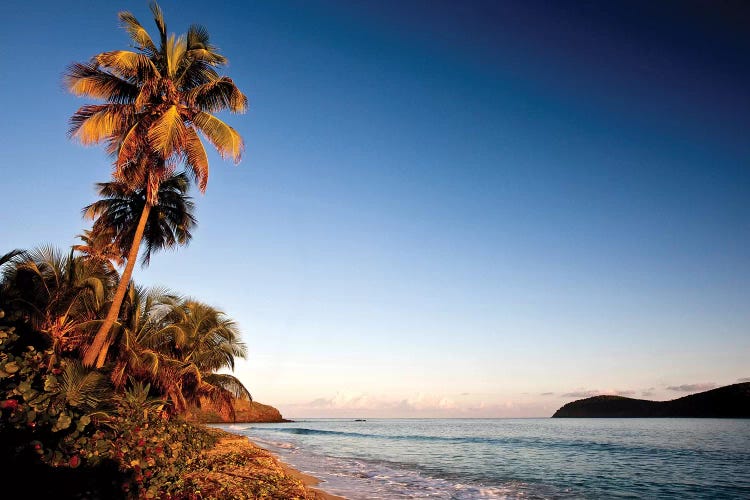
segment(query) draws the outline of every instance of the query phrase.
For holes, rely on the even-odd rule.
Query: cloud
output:
[[[619,391],[614,391],[608,394],[610,394],[622,396],[624,396],[628,397],[636,395],[636,391],[632,390],[617,390]]]
[[[453,410],[459,408],[454,400],[445,396],[436,396],[419,393],[412,397],[398,400],[388,399],[370,395],[366,393],[337,393],[331,398],[317,398],[302,405],[309,408],[339,410],[370,410],[375,409],[384,410],[417,411]]]
[[[630,390],[604,389],[606,390],[580,390],[566,393],[562,394],[562,398],[563,397],[586,398],[601,395],[631,396],[635,395],[636,391]]]
[[[716,388],[716,383],[698,383],[696,384],[685,384],[677,386],[667,386],[666,389],[677,392],[697,392],[704,391]]]
[[[278,407],[287,418],[324,417],[339,417],[343,418],[364,417],[409,417],[440,418],[455,417],[462,418],[537,417],[550,416],[558,406],[550,402],[530,401],[523,398],[517,399],[500,397],[496,395],[488,395],[488,399],[477,399],[475,392],[468,398],[461,393],[453,394],[419,393],[398,397],[388,394],[377,394],[355,391],[340,391],[332,395],[319,397],[297,402],[281,403]]]
[[[750,377],[743,377],[745,378],[741,378],[737,379],[737,382],[740,383],[746,382],[750,382]]]
[[[539,394],[541,396],[551,396],[555,394],[554,392],[544,392]]]
[[[583,398],[596,396],[601,394],[601,392],[597,390],[583,390],[579,391],[575,391],[562,394],[562,397],[572,397]]]
[[[642,390],[641,395],[644,397],[650,397],[654,395],[654,391],[656,389],[653,387],[649,387],[649,388]]]

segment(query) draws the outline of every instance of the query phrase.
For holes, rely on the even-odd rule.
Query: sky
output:
[[[141,284],[166,286],[214,305],[238,321],[250,354],[234,371],[258,401],[276,406],[287,417],[547,417],[566,402],[600,393],[665,400],[750,378],[750,139],[750,72],[748,68],[750,8],[740,2],[558,2],[336,1],[250,1],[237,5],[189,1],[162,1],[169,31],[183,33],[191,23],[204,24],[230,64],[223,71],[247,94],[251,108],[243,115],[222,115],[246,140],[246,153],[237,167],[213,154],[207,194],[195,193],[199,225],[188,247],[155,255],[148,269],[136,268],[135,279]],[[129,38],[118,26],[117,11],[129,10],[154,34],[147,2],[11,1],[5,3],[0,50],[5,65],[0,84],[0,179],[0,251],[51,244],[67,248],[87,226],[79,211],[95,199],[94,183],[107,180],[112,169],[102,147],[84,147],[66,138],[67,118],[88,101],[67,94],[60,80],[67,65],[107,50],[128,49]]]

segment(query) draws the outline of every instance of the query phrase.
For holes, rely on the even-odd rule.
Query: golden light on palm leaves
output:
[[[84,360],[90,366],[106,341],[107,334],[117,317],[141,242],[148,212],[157,203],[159,184],[172,175],[177,165],[183,163],[200,190],[205,191],[208,181],[209,161],[198,131],[214,146],[222,158],[240,162],[245,145],[238,131],[212,114],[226,110],[236,114],[247,110],[247,99],[230,78],[219,76],[217,69],[228,62],[210,42],[208,31],[200,25],[190,25],[186,35],[168,34],[163,14],[159,6],[153,1],[150,7],[159,35],[158,45],[136,18],[130,12],[120,12],[119,20],[135,46],[135,50],[117,50],[99,53],[87,63],[76,63],[70,66],[65,76],[65,84],[73,94],[102,100],[103,104],[82,106],[70,119],[70,136],[85,145],[105,143],[107,152],[113,157],[113,176],[134,190],[145,189],[147,202],[141,217],[140,229],[127,256],[127,263],[110,311]]]

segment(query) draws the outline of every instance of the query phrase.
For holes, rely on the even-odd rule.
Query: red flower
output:
[[[9,409],[13,410],[17,409],[18,405],[18,401],[13,399],[9,399],[9,400],[0,401],[0,409]]]
[[[75,468],[79,466],[80,464],[80,458],[78,455],[74,455],[69,459],[69,463],[70,467]]]
[[[142,446],[141,447],[145,445],[145,441],[142,437],[138,442],[138,446]]]

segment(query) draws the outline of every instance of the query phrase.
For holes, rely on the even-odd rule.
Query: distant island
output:
[[[750,381],[726,386],[668,401],[654,401],[607,395],[597,396],[579,400],[566,404],[554,413],[553,418],[621,418],[625,417],[636,418],[671,417],[728,418],[750,418]]]

